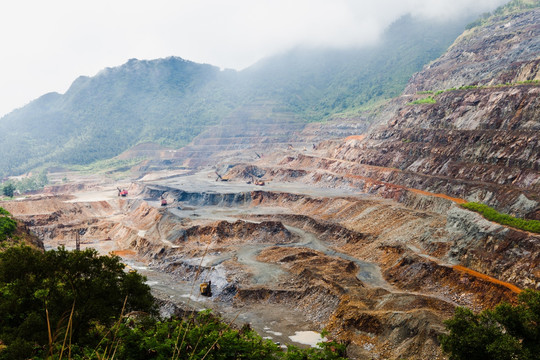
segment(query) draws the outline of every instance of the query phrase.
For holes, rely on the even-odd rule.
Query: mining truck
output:
[[[263,186],[265,185],[265,182],[261,179],[256,178],[258,179],[256,179],[252,174],[251,178],[252,176],[252,182],[254,185]]]

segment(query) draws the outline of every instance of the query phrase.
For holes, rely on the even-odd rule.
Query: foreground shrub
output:
[[[155,311],[154,300],[150,293],[150,288],[144,283],[145,279],[137,273],[126,273],[123,265],[118,257],[101,256],[93,249],[71,252],[62,248],[44,252],[27,247],[19,246],[10,248],[0,254],[0,339],[6,347],[0,354],[0,359],[29,358],[50,346],[55,340],[63,339],[69,327],[69,337],[73,343],[92,344],[94,339],[88,336],[90,329],[99,324],[110,326],[122,311],[142,311],[151,313]]]
[[[346,346],[332,342],[321,343],[321,348],[301,349],[291,346],[286,350],[269,340],[264,340],[247,326],[237,330],[207,310],[182,319],[172,318],[164,320],[157,318],[155,302],[143,277],[134,272],[125,272],[119,257],[99,256],[95,250],[67,251],[63,248],[44,252],[27,247],[17,246],[0,253],[0,360],[35,359],[118,359],[122,360],[155,359],[269,359],[297,360],[343,359]]]
[[[334,342],[321,343],[321,348],[300,349],[291,345],[285,350],[270,340],[264,340],[247,325],[239,330],[233,329],[219,317],[215,316],[209,311],[204,311],[186,319],[168,319],[164,321],[150,322],[146,321],[126,320],[119,326],[116,337],[109,336],[94,352],[103,358],[112,353],[114,348],[115,359],[126,360],[140,360],[152,358],[163,359],[170,359],[174,358],[185,359],[279,359],[287,360],[299,359],[343,359],[345,347]]]
[[[17,226],[16,221],[11,218],[11,214],[1,207],[0,208],[0,242],[5,240],[11,236],[15,230]]]
[[[458,307],[453,318],[444,321],[449,333],[440,337],[442,350],[450,356],[450,360],[483,360],[487,359],[508,360],[527,360],[540,359],[540,291],[526,290],[518,295],[518,304],[515,306],[505,303],[499,305],[493,310],[485,310],[479,314],[475,314],[467,308]]]

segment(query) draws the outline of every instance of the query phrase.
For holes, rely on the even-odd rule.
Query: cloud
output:
[[[103,68],[122,64],[130,58],[149,59],[173,55],[199,62],[209,63],[222,67],[243,69],[261,58],[300,44],[341,47],[360,46],[376,41],[386,26],[404,14],[443,19],[492,10],[505,1],[501,0],[340,0],[228,0],[155,0],[151,2],[136,0],[95,1],[49,0],[4,1],[0,6],[0,44],[2,51],[0,66],[1,88],[0,115],[22,105],[44,93],[51,91],[64,92],[78,75],[93,75]]]

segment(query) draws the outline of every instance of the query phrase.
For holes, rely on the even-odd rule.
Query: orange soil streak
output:
[[[411,188],[407,188],[409,191],[429,196],[432,196],[442,198],[453,201],[459,204],[463,204],[467,202],[466,200],[458,198],[451,197],[446,195],[437,193],[433,193],[417,189]]]
[[[481,279],[484,280],[500,285],[504,286],[514,292],[519,294],[522,290],[516,286],[512,284],[508,283],[478,272],[468,268],[458,265],[453,265],[452,268],[459,271],[462,271],[468,274]]]
[[[463,199],[451,197],[446,195],[437,193],[433,193],[417,189],[411,188],[407,188],[400,185],[389,183],[382,182],[373,178],[365,177],[358,175],[344,175],[344,177],[360,179],[370,181],[375,184],[379,184],[383,185],[397,189],[405,189],[405,190],[424,195],[442,198],[461,204],[468,202]]]
[[[353,178],[365,180],[369,181],[375,184],[379,184],[398,189],[405,189],[412,192],[424,195],[447,199],[454,202],[458,204],[463,204],[467,202],[466,200],[459,198],[451,197],[444,194],[428,192],[423,190],[412,188],[407,188],[403,186],[395,184],[383,182],[376,179],[358,175],[344,174],[339,174],[347,178]],[[368,168],[372,168],[377,170],[392,171],[401,171],[394,168],[390,168],[371,165],[361,164],[356,164],[352,162],[344,160],[338,159],[326,158],[322,157],[319,159],[324,159],[330,161],[335,161],[347,163],[351,163],[362,166]],[[356,134],[345,139],[346,140],[353,137],[358,137]],[[312,158],[316,158],[314,155]]]
[[[365,137],[365,135],[352,135],[347,137],[343,140],[345,141],[354,140],[363,140]]]
[[[115,250],[111,252],[111,253],[118,256],[125,256],[136,255],[136,252],[131,250]]]

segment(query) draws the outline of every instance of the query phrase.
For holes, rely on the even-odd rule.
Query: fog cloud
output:
[[[409,14],[443,20],[493,10],[506,0],[312,0],[156,0],[152,1],[126,0],[105,1],[39,0],[4,1],[0,6],[0,45],[3,53],[0,59],[0,116],[47,92],[53,91],[64,92],[78,75],[93,75],[104,67],[120,65],[130,58],[149,59],[174,55],[197,62],[209,63],[220,67],[240,69],[247,67],[261,58],[300,44],[340,47],[365,45],[376,41],[386,27],[400,16]]]

